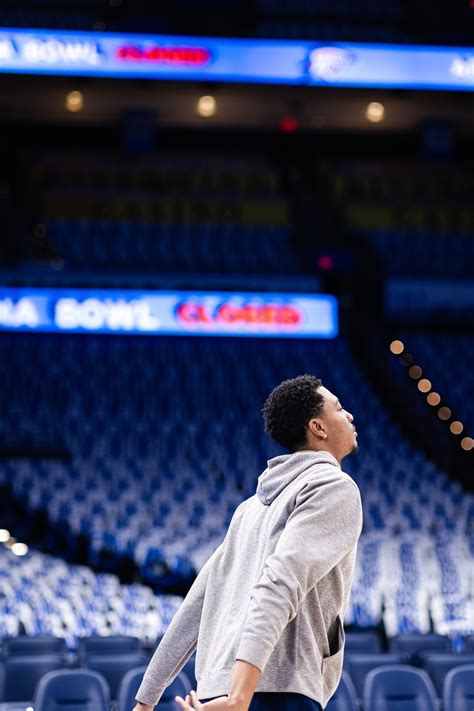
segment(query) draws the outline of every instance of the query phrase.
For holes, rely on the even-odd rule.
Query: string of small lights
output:
[[[442,402],[440,394],[433,389],[432,382],[427,378],[423,377],[423,370],[421,366],[415,363],[412,355],[406,351],[405,344],[400,340],[393,340],[390,344],[390,350],[394,355],[398,356],[401,364],[408,369],[408,376],[414,381],[416,381],[419,392],[425,395],[427,404],[432,407],[439,407],[437,412],[439,419],[449,424],[449,428],[452,435],[458,437],[464,432],[464,426],[462,422],[453,418],[452,409]],[[469,451],[474,449],[474,438],[466,435],[460,439],[460,445],[463,450]]]

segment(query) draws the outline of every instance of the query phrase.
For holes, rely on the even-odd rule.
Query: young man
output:
[[[196,664],[197,691],[176,699],[182,709],[253,711],[313,711],[324,708],[338,685],[342,669],[344,640],[343,617],[348,604],[358,541],[362,527],[362,511],[359,490],[352,478],[341,470],[341,459],[359,449],[352,414],[346,411],[335,396],[314,376],[306,375],[284,381],[271,392],[263,408],[266,433],[291,453],[273,458],[259,478],[256,493],[236,508],[225,539],[204,565],[162,639],[146,671],[137,695],[135,711],[151,711],[168,685],[172,682],[197,647]]]

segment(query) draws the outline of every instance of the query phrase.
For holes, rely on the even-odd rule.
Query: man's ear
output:
[[[318,418],[313,418],[308,422],[308,427],[311,433],[315,436],[319,438],[326,439],[327,435],[325,427],[323,422]]]

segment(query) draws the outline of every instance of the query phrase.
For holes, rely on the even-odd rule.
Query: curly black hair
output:
[[[285,380],[272,390],[265,403],[262,412],[264,421],[265,431],[274,441],[292,452],[303,446],[307,440],[307,427],[309,420],[320,415],[323,409],[324,401],[323,395],[317,391],[323,382],[314,376],[306,374],[294,378]]]

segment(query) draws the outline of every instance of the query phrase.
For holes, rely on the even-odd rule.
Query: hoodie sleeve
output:
[[[173,618],[148,665],[144,677],[136,695],[136,701],[153,705],[157,704],[166,687],[174,680],[196,648],[202,609],[209,571],[224,548],[225,538],[201,569],[189,591]]]
[[[322,487],[313,482],[306,484],[298,494],[295,507],[289,517],[273,553],[266,559],[261,576],[252,590],[236,658],[250,663],[263,671],[286,625],[294,619],[307,593],[345,557],[357,543],[362,527],[362,510],[359,491],[355,483],[346,479],[339,479]]]

